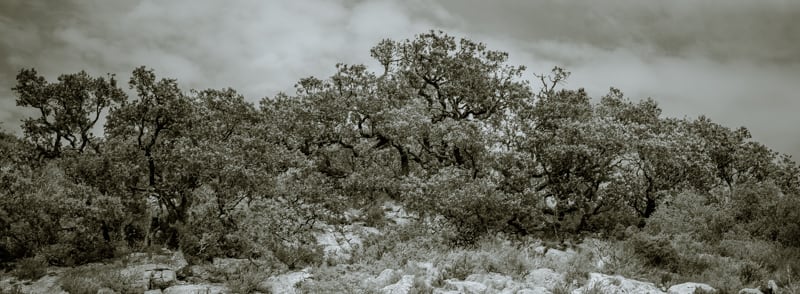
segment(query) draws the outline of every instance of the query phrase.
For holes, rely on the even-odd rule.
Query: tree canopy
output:
[[[295,94],[282,93],[253,104],[232,88],[183,91],[175,78],[157,78],[154,69],[136,67],[128,84],[133,97],[128,97],[112,75],[94,78],[85,72],[61,75],[51,83],[32,69],[24,69],[17,75],[17,105],[37,109],[38,114],[23,121],[24,138],[4,134],[0,137],[2,190],[0,201],[0,234],[21,237],[0,240],[0,253],[23,257],[45,249],[57,262],[68,263],[56,245],[68,243],[83,249],[72,232],[95,235],[101,253],[118,242],[138,246],[155,242],[183,248],[199,258],[255,252],[254,239],[276,252],[304,242],[299,232],[319,221],[336,221],[348,208],[365,209],[388,197],[402,203],[420,218],[429,217],[452,229],[454,243],[467,244],[486,233],[537,234],[573,234],[610,231],[619,226],[644,225],[663,204],[686,190],[709,196],[720,203],[744,195],[759,197],[746,187],[767,186],[792,199],[799,197],[800,169],[788,156],[780,155],[752,139],[746,128],[730,129],[703,116],[696,119],[664,118],[655,99],[633,100],[614,87],[605,96],[593,99],[585,90],[561,88],[570,73],[556,66],[549,74],[536,75],[535,84],[524,79],[526,67],[508,64],[508,53],[488,49],[485,44],[432,31],[404,41],[382,40],[369,53],[381,66],[376,73],[364,65],[336,64],[336,72],[328,78],[307,77],[298,80]],[[55,208],[36,216],[20,211],[18,207],[35,204]],[[92,133],[101,117],[108,112],[102,137]]]

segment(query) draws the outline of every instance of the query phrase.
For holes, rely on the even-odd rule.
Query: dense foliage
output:
[[[3,133],[0,141],[0,256],[4,260],[41,256],[52,264],[72,264],[107,258],[126,250],[156,245],[179,247],[196,261],[219,257],[274,257],[293,268],[317,262],[313,237],[307,233],[318,222],[334,223],[344,220],[343,212],[352,208],[368,211],[387,197],[402,203],[424,223],[443,230],[454,245],[468,245],[491,233],[559,237],[588,233],[616,236],[634,226],[648,230],[654,235],[695,234],[697,239],[725,240],[731,233],[796,247],[800,238],[800,168],[788,158],[751,139],[745,127],[733,130],[703,117],[695,119],[664,118],[654,99],[634,101],[613,87],[607,95],[593,100],[583,89],[561,89],[570,73],[557,67],[548,75],[537,75],[536,88],[523,78],[524,66],[507,65],[507,53],[487,49],[486,45],[432,31],[405,41],[384,40],[370,51],[382,71],[372,72],[364,65],[336,64],[336,73],[327,78],[305,77],[296,84],[297,93],[265,98],[256,106],[232,89],[181,91],[177,80],[157,77],[152,68],[135,68],[128,86],[135,97],[128,97],[112,76],[95,78],[83,72],[61,76],[51,83],[32,69],[21,70],[17,78],[18,106],[38,108],[38,114],[24,121],[24,139]],[[676,257],[662,237],[638,237],[632,240],[649,264],[670,264]],[[107,113],[103,136],[94,135],[101,114]]]

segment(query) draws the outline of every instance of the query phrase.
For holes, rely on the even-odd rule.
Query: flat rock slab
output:
[[[310,267],[303,270],[296,272],[288,273],[272,277],[269,278],[260,285],[261,288],[267,289],[271,289],[272,293],[296,293],[296,285],[302,282],[307,279],[313,277],[310,273]]]
[[[227,287],[220,285],[177,285],[169,287],[163,290],[162,294],[217,294],[230,293],[230,291]]]
[[[405,275],[396,283],[382,288],[380,292],[386,294],[406,294],[410,293],[410,292],[413,287],[414,279],[414,275]]]
[[[467,277],[465,281],[477,282],[482,284],[490,288],[499,290],[516,287],[517,283],[513,281],[513,278],[511,277],[496,273],[491,273],[487,274],[473,274]]]
[[[552,293],[549,289],[542,287],[532,287],[534,288],[529,288],[520,290],[515,293],[517,294],[552,294]]]
[[[5,294],[5,290],[9,293],[46,293],[67,294],[69,293],[62,289],[58,283],[59,277],[52,275],[47,275],[35,281],[31,281],[28,285],[13,278],[3,280],[0,284],[0,288]],[[17,281],[12,285],[11,281]],[[15,287],[19,292],[15,292]]]
[[[462,293],[467,293],[474,294],[485,293],[490,288],[482,283],[470,281],[466,281],[446,280],[446,288],[450,290],[456,290]]]
[[[551,289],[564,282],[565,275],[548,268],[540,268],[530,271],[529,273],[525,278],[526,282],[535,286]]]
[[[708,293],[714,293],[718,291],[708,284],[688,282],[689,283],[684,283],[671,286],[668,290],[668,294],[693,294],[698,289],[699,289]]]
[[[595,293],[592,290],[597,289],[604,293],[629,293],[652,294],[666,294],[652,283],[628,279],[622,276],[614,276],[596,273],[591,273],[590,277],[585,286],[574,290],[571,292],[574,294]]]

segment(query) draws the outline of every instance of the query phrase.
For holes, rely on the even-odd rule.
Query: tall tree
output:
[[[193,107],[191,100],[182,93],[175,79],[165,79],[157,80],[154,71],[140,66],[133,71],[129,84],[137,92],[138,98],[131,101],[126,101],[111,110],[105,127],[108,139],[119,148],[117,152],[122,155],[130,169],[129,178],[127,184],[130,191],[135,195],[150,197],[166,210],[165,220],[160,225],[162,229],[174,233],[167,236],[172,242],[176,242],[173,225],[186,219],[188,209],[191,205],[193,198],[191,193],[201,185],[199,171],[180,151],[191,144],[186,134],[191,130]]]
[[[100,152],[100,147],[92,130],[107,108],[123,102],[126,98],[125,93],[119,88],[113,74],[106,77],[92,77],[84,71],[73,74],[66,74],[58,77],[58,82],[52,83],[48,82],[33,69],[24,69],[16,76],[17,84],[12,90],[18,94],[17,106],[30,107],[38,110],[38,117],[25,119],[22,127],[27,139],[35,144],[41,155],[48,157],[59,157],[65,149],[79,153],[83,153],[87,147],[96,152]]]

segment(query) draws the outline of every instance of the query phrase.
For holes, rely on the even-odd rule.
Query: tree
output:
[[[166,212],[165,220],[160,222],[161,229],[167,233],[166,237],[174,246],[177,241],[174,224],[185,220],[193,199],[192,192],[201,185],[198,169],[180,151],[192,144],[186,135],[192,127],[191,115],[194,110],[191,101],[182,93],[175,79],[165,79],[157,80],[153,71],[141,66],[134,70],[129,83],[131,88],[136,90],[139,99],[124,102],[111,110],[105,127],[108,140],[120,148],[116,151],[125,160],[130,169],[129,176],[126,182],[129,190],[136,198],[153,198]]]
[[[39,113],[39,117],[25,119],[22,127],[27,139],[32,142],[43,156],[49,158],[59,157],[65,149],[83,154],[87,147],[97,153],[101,152],[96,138],[92,132],[93,128],[107,108],[123,102],[126,98],[125,93],[119,88],[113,75],[109,75],[105,78],[101,77],[93,78],[83,71],[73,74],[59,75],[57,83],[49,83],[33,69],[23,69],[17,76],[17,85],[12,89],[18,94],[17,105],[35,108]]]
[[[655,211],[661,199],[666,192],[680,190],[692,178],[697,179],[702,176],[698,170],[694,169],[686,148],[686,138],[678,120],[669,120],[660,118],[661,110],[653,99],[647,99],[634,103],[624,96],[620,90],[612,88],[609,94],[601,98],[598,108],[599,114],[621,123],[630,136],[628,141],[629,149],[627,153],[622,156],[625,164],[620,165],[618,170],[622,178],[615,183],[617,192],[623,194],[625,202],[630,206],[643,218],[649,218]]]
[[[714,171],[719,184],[723,184],[732,194],[734,187],[738,184],[749,182],[761,182],[766,180],[774,169],[774,165],[778,154],[759,143],[751,141],[751,133],[744,127],[733,130],[713,122],[703,115],[697,119],[688,123],[688,130],[698,138],[693,147],[697,153],[702,154],[704,162]]]

